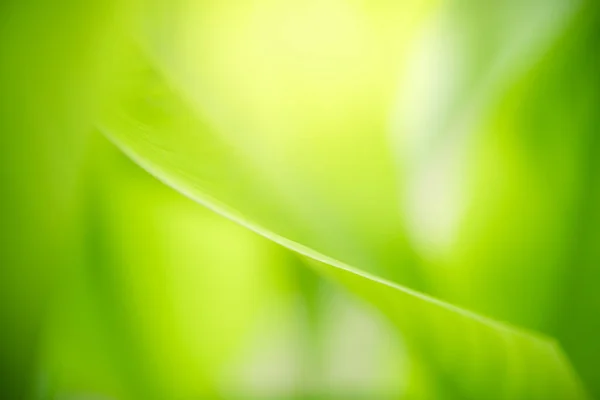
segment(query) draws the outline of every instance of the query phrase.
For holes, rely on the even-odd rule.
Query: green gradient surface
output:
[[[570,400],[600,398],[600,168],[599,115],[600,93],[600,7],[592,0],[461,1],[314,0],[292,1],[104,0],[100,1],[6,0],[0,6],[0,375],[0,398],[14,400],[365,399]]]

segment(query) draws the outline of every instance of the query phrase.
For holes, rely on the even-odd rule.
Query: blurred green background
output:
[[[203,0],[2,0],[0,14],[0,398],[9,400],[324,399],[552,399],[563,400],[600,398],[600,52],[600,6],[593,0],[511,0],[478,2],[459,0],[247,0],[234,2]]]

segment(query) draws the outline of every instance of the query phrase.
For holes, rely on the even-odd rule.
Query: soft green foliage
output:
[[[595,42],[600,35],[600,8],[593,1],[543,0],[477,2],[308,0],[284,1],[113,0],[96,2],[35,0],[2,4],[0,81],[3,85],[0,182],[3,186],[0,320],[6,328],[0,344],[0,389],[9,399],[106,398],[123,400],[182,399],[585,399],[600,396],[600,295],[599,144],[597,140],[600,68]]]
[[[184,104],[172,97],[156,75],[148,73],[146,80],[137,81],[122,103],[117,101],[110,104],[118,106],[118,110],[109,111],[103,127],[130,156],[154,175],[200,203],[227,217],[300,254],[318,262],[326,275],[332,276],[388,314],[402,332],[409,344],[422,347],[422,355],[436,372],[436,377],[451,383],[437,382],[436,385],[450,385],[439,390],[457,398],[480,398],[490,391],[499,398],[579,398],[581,394],[559,350],[549,341],[487,320],[403,287],[383,281],[252,222],[241,214],[215,199],[224,198],[237,204],[260,204],[261,197],[252,198],[250,193],[232,192],[231,184],[243,188],[247,174],[235,174],[235,170],[248,172],[248,168],[239,168],[237,158],[229,158],[229,153],[225,151],[222,159],[213,144],[200,142],[204,128],[194,121]],[[206,174],[212,171],[229,171],[231,175],[211,182]],[[267,211],[268,221],[284,218]],[[293,224],[285,224],[287,234],[294,235]],[[137,77],[145,76],[136,72]]]

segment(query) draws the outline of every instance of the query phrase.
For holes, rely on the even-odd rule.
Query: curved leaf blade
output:
[[[210,130],[169,87],[158,73],[146,64],[124,80],[126,84],[115,91],[115,101],[107,106],[102,115],[102,129],[125,153],[158,179],[199,203],[253,231],[313,261],[317,269],[377,306],[387,314],[406,338],[410,347],[421,354],[434,371],[437,383],[447,398],[474,399],[488,398],[509,399],[586,399],[584,390],[558,346],[550,339],[494,321],[352,267],[289,238],[288,231],[300,238],[302,232],[284,224],[278,230],[277,222],[283,211],[264,207],[273,201],[252,172],[252,165],[242,158],[237,158],[233,147],[217,139]],[[268,229],[253,221],[262,219],[272,224]]]

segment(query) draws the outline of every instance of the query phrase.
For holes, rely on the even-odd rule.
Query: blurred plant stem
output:
[[[322,291],[323,279],[297,256],[290,253],[290,267],[297,283],[297,291],[301,308],[301,327],[302,331],[299,337],[301,341],[298,345],[301,350],[300,368],[300,377],[297,390],[298,398],[306,398],[314,400],[319,400],[319,389],[322,385],[323,363],[323,344],[321,340],[323,333],[322,317],[323,299]]]
[[[549,63],[548,83],[545,87],[555,90],[554,103],[542,103],[544,110],[555,109],[559,110],[565,106],[564,100],[569,99],[568,107],[572,117],[569,131],[577,132],[579,169],[575,180],[574,201],[569,217],[572,224],[565,241],[567,248],[563,263],[562,285],[557,296],[558,307],[551,329],[564,347],[590,391],[596,398],[600,397],[600,369],[597,364],[600,357],[600,318],[600,298],[598,294],[600,279],[600,122],[598,111],[600,100],[600,57],[597,50],[597,42],[600,35],[600,8],[588,1],[572,28],[570,33]],[[556,126],[560,127],[565,115],[557,115]],[[572,135],[563,129],[559,134]],[[573,74],[573,65],[577,65],[577,73]],[[556,59],[566,60],[556,64]]]

